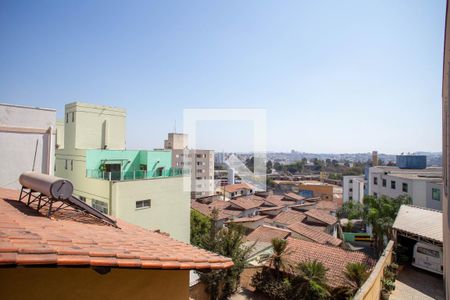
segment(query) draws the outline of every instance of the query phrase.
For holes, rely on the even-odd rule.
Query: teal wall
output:
[[[135,170],[140,170],[140,164],[147,164],[147,170],[149,173],[156,170],[157,168],[164,167],[165,171],[171,169],[172,157],[171,151],[164,151],[156,150],[152,151],[140,150],[104,150],[90,149],[86,151],[86,170],[98,170],[103,160],[124,160],[122,163],[122,171],[127,172],[131,172]]]

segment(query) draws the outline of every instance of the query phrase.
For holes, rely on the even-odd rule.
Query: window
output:
[[[151,200],[149,199],[144,200],[136,201],[136,209],[150,208],[151,206]]]
[[[353,189],[351,188],[350,187],[349,192],[353,192]]]
[[[66,113],[66,123],[68,123],[69,119],[69,113]]]
[[[378,179],[379,178],[375,177],[373,179],[373,184],[376,185],[378,184]]]
[[[441,190],[438,188],[432,188],[432,199],[438,201],[442,200],[441,199]]]
[[[353,199],[353,197],[351,196],[349,196],[349,200],[352,201]]]
[[[352,184],[353,182],[352,178],[351,180],[350,178],[349,183]]]
[[[71,171],[73,171],[73,160],[71,160]]]
[[[86,198],[83,196],[79,196],[79,197],[81,201],[86,202]]]
[[[72,112],[72,122],[76,121],[75,120],[75,112]]]
[[[108,204],[102,201],[97,200],[93,199],[92,202],[92,207],[105,214],[108,214]]]
[[[386,187],[387,183],[387,180],[386,179],[382,179],[382,186],[385,187]]]
[[[404,192],[408,192],[408,184],[406,183],[402,183],[402,191]]]
[[[68,165],[68,160],[65,160],[65,168],[67,171]]]
[[[396,189],[396,181],[393,181],[392,179],[391,184],[391,189]]]
[[[417,247],[417,252],[425,255],[430,256],[437,258],[441,257],[440,256],[438,251],[422,247]]]
[[[378,195],[375,191],[373,194],[376,199],[378,196]]]

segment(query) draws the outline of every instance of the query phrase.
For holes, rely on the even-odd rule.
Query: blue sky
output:
[[[42,1],[1,0],[0,8],[0,102],[55,108],[61,118],[65,103],[80,101],[127,108],[127,144],[129,148],[146,148],[161,147],[168,131],[173,131],[175,121],[181,130],[183,108],[265,108],[267,112],[267,141],[269,150],[284,151],[296,150],[310,152],[367,152],[374,149],[388,153],[441,150],[441,90],[445,0],[327,1]],[[247,122],[200,122],[197,140],[199,147],[230,151],[246,151],[252,148],[252,126]]]

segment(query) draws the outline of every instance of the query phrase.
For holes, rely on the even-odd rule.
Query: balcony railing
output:
[[[111,181],[112,180],[131,180],[148,179],[155,178],[176,177],[189,175],[191,170],[183,168],[171,168],[167,169],[150,171],[137,170],[131,171],[117,171],[109,172],[98,170],[86,170],[86,177],[91,178],[102,179]]]

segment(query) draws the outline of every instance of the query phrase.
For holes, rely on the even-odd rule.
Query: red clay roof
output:
[[[264,198],[258,196],[250,195],[248,196],[242,196],[230,201],[229,202],[245,210],[256,208],[261,206],[264,202]]]
[[[284,196],[288,198],[294,199],[296,201],[301,201],[306,199],[305,197],[298,195],[292,192],[288,192],[290,193],[285,193]]]
[[[348,262],[349,263],[361,263],[366,264],[370,267],[375,266],[375,261],[364,253],[357,251],[350,251],[337,247],[330,246],[293,238],[289,237],[288,239],[288,246],[286,252],[286,259],[290,264],[292,268],[301,262],[316,260],[322,262],[327,269],[328,269],[326,277],[329,285],[333,287],[342,286],[348,284],[343,273]]]
[[[284,211],[280,213],[274,218],[273,217],[272,222],[281,224],[290,225],[290,224],[302,222],[306,217],[304,213],[296,211],[288,210],[290,211]]]
[[[42,215],[35,210],[16,200],[19,192],[10,190],[0,189],[0,265],[47,265],[70,266],[99,266],[158,269],[221,269],[230,267],[234,264],[230,259],[192,246],[172,239],[168,235],[145,229],[117,219],[117,224],[120,228],[109,226],[93,220],[85,222],[89,217],[71,208],[65,208],[53,214],[51,219]]]
[[[220,220],[227,219],[231,217],[236,217],[241,214],[241,211],[234,209],[230,209],[230,203],[229,201],[225,201],[217,200],[209,204],[204,204],[200,202],[194,200],[192,201],[191,202],[191,208],[208,217],[212,217],[211,216],[213,209],[217,209],[218,211],[218,219]]]
[[[336,202],[328,200],[322,200],[317,202],[316,207],[318,209],[330,211],[336,211],[338,206]]]
[[[313,218],[326,224],[331,225],[335,224],[337,222],[337,218],[333,216],[327,212],[320,210],[316,209],[312,209],[305,212],[305,214],[309,217]]]
[[[236,218],[232,219],[226,223],[242,223],[253,222],[261,220],[267,218],[266,216],[259,216],[260,215],[256,216],[248,217]]]
[[[233,184],[224,186],[223,188],[225,191],[226,192],[233,193],[231,192],[236,192],[242,189],[251,190],[252,188],[248,185],[244,183],[241,183],[237,184]]]
[[[315,228],[311,226],[301,223],[295,223],[288,226],[290,230],[300,235],[320,244],[328,244],[332,246],[339,246],[342,242],[343,241],[337,238],[336,238],[329,234]]]
[[[293,201],[283,201],[284,196],[282,195],[269,195],[269,196],[265,198],[265,202],[269,205],[274,206],[286,206],[294,203],[291,202]]]
[[[276,238],[283,239],[287,238],[291,233],[289,230],[266,225],[262,225],[253,231],[248,235],[247,234],[246,240],[249,241],[269,242],[270,243],[272,239]]]

